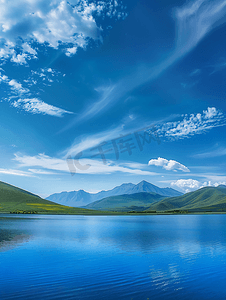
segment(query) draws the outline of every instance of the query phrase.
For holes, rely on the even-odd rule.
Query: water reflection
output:
[[[12,245],[16,247],[12,252],[10,248],[4,253],[1,265],[2,274],[0,274],[0,299],[91,299],[95,300],[106,299],[138,300],[157,299],[226,299],[224,284],[226,276],[226,215],[216,216],[123,216],[118,217],[106,216],[37,216],[0,218],[0,245]],[[12,282],[15,287],[15,292],[8,289]]]
[[[18,244],[21,244],[27,242],[29,239],[29,235],[26,234],[21,231],[15,230],[4,229],[0,228],[0,252],[9,250],[18,246]]]
[[[57,242],[59,246],[67,242],[68,246],[72,246],[114,247],[127,252],[142,252],[146,253],[156,251],[162,251],[162,247],[170,251],[178,251],[182,257],[190,256],[198,254],[202,250],[202,246],[214,251],[218,248],[221,250],[226,247],[226,216],[196,216],[138,216],[126,217],[96,216],[92,217],[80,216],[47,216],[0,219],[0,245],[11,241],[22,242],[30,236],[45,239],[51,239],[52,243]]]

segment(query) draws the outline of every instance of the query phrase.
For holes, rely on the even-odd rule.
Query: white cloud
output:
[[[203,111],[203,114],[192,114],[188,116],[183,117],[182,121],[168,122],[162,125],[155,125],[155,134],[158,134],[158,139],[161,140],[161,137],[166,137],[172,139],[183,138],[197,134],[201,134],[207,130],[215,127],[225,125],[225,118],[223,114],[215,108],[209,108]],[[129,116],[127,120],[123,120],[122,124],[116,128],[112,128],[96,134],[76,138],[73,144],[64,151],[63,154],[66,158],[69,155],[75,155],[82,151],[85,151],[92,148],[97,146],[104,142],[111,142],[111,140],[119,138],[121,134],[125,135],[140,131],[148,132],[153,134],[153,127],[149,125],[150,130],[144,128],[143,130],[136,128],[125,129],[133,121]],[[139,125],[136,123],[137,127]],[[141,124],[144,126],[146,124]]]
[[[60,108],[50,105],[36,98],[26,98],[24,99],[20,99],[13,102],[12,105],[13,106],[17,108],[20,108],[24,110],[33,114],[41,114],[59,117],[61,117],[65,114],[71,114],[71,112],[69,112]]]
[[[28,169],[28,171],[24,171],[13,169],[6,169],[0,168],[0,174],[9,175],[17,176],[28,177],[37,177],[34,175],[38,174],[43,175],[51,175],[56,174],[56,173],[44,170],[32,169]]]
[[[202,182],[192,179],[181,179],[171,182],[171,186],[174,187],[176,187],[187,193],[193,190],[196,190],[205,187],[217,187],[220,185],[226,185],[226,181],[213,181],[215,182],[209,181]]]
[[[35,49],[31,48],[31,47],[28,43],[24,42],[26,43],[23,43],[22,48],[23,46],[23,51],[26,53],[28,53],[34,56],[33,57],[33,58],[37,58],[36,55],[37,55],[37,51]]]
[[[119,136],[121,131],[121,127],[118,127],[112,130],[107,130],[103,132],[96,134],[90,136],[82,137],[79,139],[75,139],[74,143],[68,148],[62,153],[67,157],[70,155],[76,155],[79,153],[88,149],[90,149],[104,142],[114,138],[117,136]]]
[[[12,79],[13,80],[8,81],[8,85],[10,86],[19,93],[22,94],[28,92],[29,90],[22,87],[22,84],[18,83],[16,80]]]
[[[180,139],[198,134],[201,134],[213,128],[226,125],[226,120],[224,114],[220,111],[213,107],[212,108],[208,107],[208,109],[203,111],[203,114],[199,113],[195,114],[185,115],[182,121],[170,122],[165,123],[163,126],[158,126],[158,133],[160,137],[165,137],[171,139]]]
[[[26,0],[8,1],[0,0],[0,38],[3,44],[0,54],[0,58],[5,59],[11,59],[12,62],[23,64],[27,62],[27,60],[37,58],[38,53],[35,44],[40,44],[57,49],[60,47],[67,54],[73,55],[77,47],[85,48],[90,39],[96,40],[101,40],[101,27],[98,26],[95,20],[95,14],[103,17],[108,16],[115,19],[124,19],[126,16],[125,9],[117,5],[112,1],[94,1],[92,2],[84,0],[79,1],[75,0],[52,0],[48,1],[44,0]]]
[[[2,82],[9,86],[10,90],[8,94],[8,98],[7,99],[13,107],[22,109],[33,114],[41,114],[54,116],[58,117],[62,117],[65,114],[71,114],[73,113],[65,110],[46,103],[43,101],[37,98],[31,98],[30,95],[30,91],[28,88],[24,88],[21,83],[17,82],[15,79],[11,79],[7,76],[6,75],[2,75],[0,71],[0,83]],[[44,74],[46,72],[50,74],[52,75],[50,76],[55,76],[55,72],[51,69],[46,70],[42,69],[43,71],[43,76],[47,76]],[[41,77],[40,73],[35,72],[36,73]],[[49,77],[47,75],[48,81],[50,81]],[[33,82],[34,83],[34,79],[31,79]],[[29,79],[28,82],[30,82]]]
[[[106,147],[113,148],[115,152],[115,146],[113,146],[112,141],[119,143],[119,140],[125,138],[131,138],[131,141],[137,149],[140,149],[137,139],[137,135],[142,136],[141,138],[145,136],[149,140],[145,141],[148,143],[155,142],[159,144],[160,140],[155,135],[155,127],[152,123],[146,124],[142,119],[142,126],[146,126],[138,128],[138,123],[137,121],[134,128],[134,122],[129,116],[123,119],[120,125],[114,128],[111,128],[96,134],[80,136],[75,139],[72,145],[63,151],[62,155],[66,157],[70,155],[76,155],[81,152],[84,152],[98,146],[102,144],[106,144]],[[151,129],[149,135],[147,133],[147,128]]]
[[[34,174],[47,175],[54,175],[58,173],[54,172],[38,169],[28,169],[28,171]]]
[[[159,166],[165,169],[166,170],[175,170],[173,171],[179,170],[185,172],[190,172],[190,170],[185,166],[178,162],[174,160],[168,160],[160,157],[157,159],[151,159],[148,163],[149,167],[150,165]]]
[[[24,80],[24,81],[29,87],[34,85],[38,83],[39,88],[42,85],[49,85],[49,83],[56,82],[60,83],[61,82],[60,80],[64,75],[60,72],[57,70],[50,68],[43,68],[39,69],[37,71],[31,70],[31,72],[27,79]]]
[[[2,82],[8,85],[13,93],[13,94],[17,93],[19,95],[26,93],[30,92],[29,91],[28,89],[24,88],[23,88],[22,84],[18,82],[14,79],[10,79],[8,76],[4,75],[1,74],[1,71],[0,73],[0,83]]]
[[[77,51],[78,47],[71,47],[73,48],[68,48],[66,52],[66,55],[70,57],[70,56],[74,55]]]
[[[107,162],[107,164],[103,164],[103,160],[84,159],[82,158],[78,160],[70,159],[67,160],[65,159],[51,157],[44,154],[40,154],[35,156],[29,156],[25,155],[15,154],[14,160],[18,162],[20,167],[30,167],[28,168],[35,167],[41,168],[44,170],[52,170],[64,172],[68,173],[89,174],[110,174],[118,172],[140,175],[156,175],[156,173],[151,172],[132,167],[132,165],[130,166],[122,164],[117,164],[111,161]]]
[[[171,186],[173,187],[177,187],[183,190],[188,188],[192,189],[196,189],[200,188],[201,184],[199,181],[191,179],[179,179],[179,180],[172,182],[171,181]]]
[[[26,61],[27,55],[24,53],[16,55],[14,55],[12,56],[11,61],[16,63],[18,64],[22,64],[20,65],[25,64],[26,64]]]
[[[216,187],[220,185],[225,185],[226,187],[226,181],[222,181],[224,182],[215,182],[213,185]]]
[[[212,119],[217,116],[221,116],[222,114],[222,113],[218,111],[215,107],[210,108],[209,106],[208,109],[205,111],[203,111],[204,119]]]
[[[201,188],[209,186],[218,187],[220,185],[226,185],[226,181],[214,181],[216,182],[209,181],[205,181],[207,182],[203,182],[200,187]]]
[[[30,172],[22,171],[21,170],[7,169],[0,168],[0,174],[10,175],[21,176],[30,177],[33,175]]]
[[[197,0],[187,2],[184,6],[175,9],[175,14],[177,26],[177,52],[182,54],[188,52],[193,48],[213,29],[226,21],[224,17],[226,13],[226,0],[217,0],[213,1],[209,0]]]

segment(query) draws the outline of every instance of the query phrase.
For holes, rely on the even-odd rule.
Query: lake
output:
[[[192,215],[144,216],[65,216],[31,215],[0,215],[0,299],[44,299],[85,299],[98,300],[103,299],[114,300],[121,299],[125,300],[184,299],[226,299],[226,215]]]

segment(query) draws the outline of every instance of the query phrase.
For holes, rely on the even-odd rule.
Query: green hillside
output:
[[[85,208],[98,210],[111,211],[126,212],[131,211],[135,211],[139,212],[144,210],[152,204],[163,199],[165,199],[165,197],[155,193],[140,192],[142,193],[128,194],[126,194],[118,196],[113,196],[102,199],[98,201],[96,201],[86,206]]]
[[[222,186],[217,187],[205,187],[193,192],[188,193],[184,195],[177,197],[173,197],[162,200],[157,203],[152,204],[147,211],[153,211],[151,210],[162,211],[182,210],[185,211],[226,211],[226,187]]]
[[[33,214],[37,213],[42,214],[96,214],[101,212],[97,212],[81,208],[77,208],[60,205],[50,201],[42,199],[38,196],[8,184],[0,182],[0,213],[28,213]]]

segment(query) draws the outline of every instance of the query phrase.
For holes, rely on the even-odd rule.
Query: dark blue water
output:
[[[106,299],[111,300],[121,299],[125,300],[186,299],[226,299],[226,215],[162,216],[41,216],[9,216],[0,216],[0,299],[43,299],[89,299],[96,300]]]

